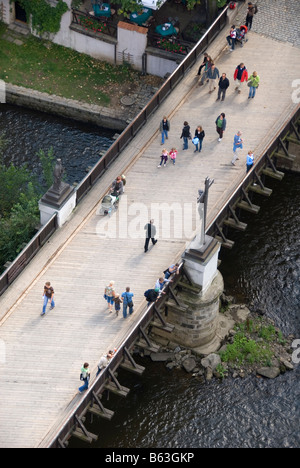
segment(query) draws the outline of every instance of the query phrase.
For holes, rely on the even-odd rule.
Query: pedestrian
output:
[[[99,362],[98,366],[98,370],[96,376],[97,377],[104,368],[106,368],[109,363],[110,359],[113,357],[114,353],[114,351],[113,350],[109,350],[107,353],[102,356]]]
[[[168,152],[166,148],[165,147],[162,151],[160,164],[158,165],[158,169],[159,168],[163,165],[165,168],[168,160]]]
[[[226,128],[226,122],[225,113],[221,113],[217,118],[215,122],[216,124],[216,130],[219,135],[219,139],[218,140],[219,142],[222,141],[223,136]]]
[[[144,292],[144,295],[148,303],[148,305],[151,303],[156,301],[160,295],[160,288],[156,288],[152,289],[149,289]]]
[[[235,25],[232,25],[230,29],[229,35],[226,37],[229,47],[230,45],[230,49],[231,53],[233,50],[234,52],[235,46],[236,41],[237,33]]]
[[[153,245],[155,245],[157,243],[157,239],[155,239],[156,233],[156,228],[154,224],[154,220],[152,218],[149,223],[148,223],[144,226],[144,230],[146,230],[146,236],[144,249],[145,253],[148,251],[148,248],[150,240],[151,239]]]
[[[104,299],[107,301],[108,305],[108,309],[110,313],[112,312],[113,308],[115,293],[114,285],[115,283],[114,281],[110,281],[109,285],[105,287],[104,295]]]
[[[55,306],[54,297],[54,290],[50,282],[46,282],[44,286],[43,297],[43,309],[41,315],[42,316],[44,316],[45,315],[48,302],[50,299],[50,310],[53,310]]]
[[[252,22],[253,20],[254,14],[256,14],[258,10],[257,6],[252,3],[253,2],[248,2],[248,5],[246,19],[245,25],[247,26],[248,30],[251,30],[252,26]]]
[[[239,130],[234,137],[233,150],[233,158],[231,162],[232,165],[235,165],[236,160],[240,159],[238,157],[237,151],[243,148],[243,140],[241,137],[242,134]]]
[[[165,139],[168,139],[168,133],[170,130],[170,123],[166,116],[164,116],[160,123],[161,141],[161,145],[163,145],[165,141]]]
[[[156,281],[155,286],[154,290],[158,288],[161,292],[163,288],[166,283],[172,282],[173,281],[168,279],[161,277]]]
[[[221,99],[223,102],[224,100],[226,95],[226,91],[228,88],[230,84],[229,80],[226,76],[226,73],[222,73],[222,75],[219,80],[218,87],[218,94],[217,101]]]
[[[191,139],[190,128],[190,127],[187,121],[184,122],[184,128],[183,126],[181,137],[179,138],[183,138],[183,150],[187,150],[188,148],[188,139]]]
[[[118,197],[123,194],[124,190],[124,186],[122,178],[122,176],[118,176],[113,182],[112,184],[111,191],[111,195],[115,197]]]
[[[243,62],[236,67],[234,74],[234,78],[235,82],[237,80],[239,84],[236,86],[235,90],[238,90],[239,95],[241,92],[242,83],[248,81],[248,72]]]
[[[118,316],[120,310],[120,306],[123,301],[122,300],[122,299],[119,294],[116,293],[114,299],[115,308],[116,316]]]
[[[196,76],[200,76],[201,74],[202,67],[203,68],[204,68],[206,64],[208,57],[208,53],[206,52],[205,51],[203,61],[200,66],[198,70],[198,72]]]
[[[209,93],[211,94],[216,88],[216,81],[218,77],[219,79],[219,71],[215,64],[212,64],[212,65],[208,71],[207,76],[209,80]]]
[[[249,150],[251,151],[248,151],[246,163],[246,173],[248,173],[251,169],[253,167],[254,161],[254,156],[253,151]]]
[[[248,81],[249,91],[248,99],[253,98],[255,97],[257,88],[258,88],[260,80],[260,78],[255,70],[250,77]]]
[[[133,312],[133,303],[132,299],[134,295],[131,291],[130,293],[130,287],[126,287],[126,291],[122,294],[123,302],[123,317],[126,318],[127,318],[127,306],[129,309],[129,314],[131,315]]]
[[[207,75],[208,71],[211,67],[212,63],[212,58],[209,56],[207,56],[207,59],[204,68],[204,72],[201,79],[199,83],[199,87],[200,86],[204,85],[204,81],[206,80],[208,81]]]
[[[168,269],[164,271],[165,277],[164,279],[166,280],[170,278],[171,275],[175,273],[178,274],[179,274],[179,264],[177,263],[175,264],[170,265]]]
[[[171,161],[172,159],[173,165],[175,165],[176,159],[178,153],[176,149],[177,148],[172,148],[169,154]]]
[[[81,393],[85,390],[87,390],[89,385],[90,375],[89,364],[85,362],[81,369],[81,371],[80,380],[84,382],[83,387],[82,385],[79,389],[80,394]]]
[[[193,141],[193,142],[195,145],[195,151],[193,152],[201,152],[203,140],[205,136],[205,132],[202,127],[201,125],[198,125],[195,131],[195,135]]]

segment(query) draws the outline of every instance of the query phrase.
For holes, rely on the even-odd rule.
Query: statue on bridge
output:
[[[197,200],[198,206],[198,211],[200,219],[201,225],[201,231],[190,244],[190,249],[196,250],[200,250],[204,248],[207,242],[206,229],[207,205],[208,207],[208,194],[210,186],[214,183],[214,180],[206,176],[204,190],[200,189],[198,191],[198,196]]]
[[[62,184],[62,178],[64,171],[64,169],[62,165],[61,159],[57,159],[54,169],[53,174],[54,181],[53,185],[53,189],[58,192],[60,192]]]

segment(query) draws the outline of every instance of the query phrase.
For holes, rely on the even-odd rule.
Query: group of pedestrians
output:
[[[121,309],[121,304],[123,304],[123,318],[126,319],[127,317],[127,308],[130,316],[133,312],[133,298],[134,294],[130,291],[130,287],[127,286],[125,291],[121,295],[115,291],[115,283],[112,279],[104,290],[104,298],[107,302],[109,314],[113,312],[113,306],[115,309],[116,316],[118,316]]]

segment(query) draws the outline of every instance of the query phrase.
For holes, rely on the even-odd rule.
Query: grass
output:
[[[43,92],[102,106],[109,106],[110,100],[115,87],[126,82],[130,83],[138,78],[138,72],[131,70],[127,65],[116,66],[93,58],[87,55],[79,53],[67,48],[30,36],[21,40],[25,43],[20,46],[14,44],[3,39],[3,35],[6,31],[6,25],[0,23],[0,79],[8,83],[33,89]]]

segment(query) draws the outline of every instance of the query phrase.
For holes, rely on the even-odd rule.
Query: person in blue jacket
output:
[[[250,171],[253,166],[254,162],[254,156],[252,151],[250,150],[247,155],[246,166],[247,169],[246,170],[247,174]]]

